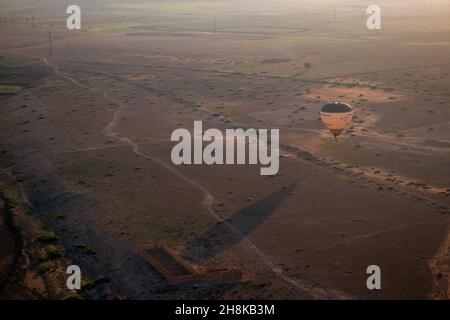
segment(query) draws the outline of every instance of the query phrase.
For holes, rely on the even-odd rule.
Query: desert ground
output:
[[[3,221],[0,225],[0,298],[164,299],[449,299],[450,113],[450,5],[449,1],[377,1],[382,9],[382,30],[368,30],[366,25],[368,1],[136,1],[78,1],[82,10],[82,30],[67,30],[66,23],[68,1],[0,1],[0,208]],[[171,133],[178,128],[192,129],[195,120],[202,120],[205,128],[280,128],[280,172],[274,176],[261,176],[255,165],[174,165],[171,160]],[[170,285],[151,265],[136,253],[138,245],[164,242],[198,269],[237,268],[244,274],[239,283]],[[321,105],[335,101],[348,102],[354,109],[353,124],[336,141],[318,118]],[[66,288],[64,267],[75,263],[82,269],[84,289],[75,294]],[[382,290],[366,289],[366,267],[377,264],[382,269]]]

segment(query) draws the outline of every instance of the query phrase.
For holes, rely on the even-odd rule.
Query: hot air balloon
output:
[[[325,125],[331,132],[334,136],[337,141],[337,138],[352,121],[353,111],[350,105],[344,103],[336,102],[334,103],[330,103],[323,106],[320,112],[320,117],[322,121]]]

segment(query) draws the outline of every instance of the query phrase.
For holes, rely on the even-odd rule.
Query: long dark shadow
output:
[[[183,250],[182,255],[187,258],[191,258],[196,260],[201,259],[206,259],[214,257],[218,253],[231,247],[238,243],[244,237],[251,233],[255,228],[266,220],[295,188],[299,181],[297,180],[288,186],[283,188],[268,196],[242,209],[226,220],[239,231],[239,234],[230,230],[230,228],[222,222],[218,222],[212,227],[204,232],[194,239],[188,242]]]

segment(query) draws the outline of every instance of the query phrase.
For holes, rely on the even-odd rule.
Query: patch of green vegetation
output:
[[[56,271],[56,269],[50,266],[45,266],[47,267],[44,267],[39,270],[38,269],[38,274],[41,275],[47,273],[51,273]]]
[[[113,3],[108,5],[109,8],[118,9],[149,9],[177,11],[181,12],[192,11],[197,11],[201,7],[206,8],[204,9],[221,7],[224,5],[220,3],[195,1],[185,1],[181,2],[175,1],[167,2],[169,1],[156,1],[154,2],[119,2]]]
[[[92,248],[88,248],[85,252],[87,254],[97,254],[97,250]]]
[[[295,151],[296,156],[303,159],[308,160],[312,160],[316,159],[310,152],[302,150],[298,150],[294,149]]]
[[[92,289],[98,286],[99,285],[107,283],[111,282],[110,281],[110,279],[106,277],[102,276],[104,277],[100,277],[93,280],[89,281],[83,285],[83,289],[84,288],[88,290]]]
[[[0,87],[0,95],[13,95],[17,94],[23,89],[21,86],[15,85],[5,85],[1,84]]]
[[[83,250],[85,254],[89,254],[92,255],[97,254],[97,250],[93,248],[86,246],[88,245],[83,244],[79,244],[75,246],[78,249]]]
[[[89,32],[99,32],[115,30],[119,30],[130,29],[130,28],[140,26],[140,24],[132,23],[107,23],[109,24],[104,24],[98,25],[94,27],[88,29]]]
[[[45,234],[47,235],[43,235],[39,236],[36,240],[39,242],[44,243],[54,243],[58,241],[58,237],[54,235],[50,234]]]
[[[50,249],[47,253],[47,258],[50,260],[56,260],[61,258],[64,257],[64,253],[61,249],[53,248],[54,249]]]

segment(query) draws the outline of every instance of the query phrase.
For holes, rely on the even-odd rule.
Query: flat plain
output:
[[[367,30],[366,1],[147,1],[82,1],[82,30],[67,30],[65,4],[53,1],[2,1],[0,8],[0,167],[15,179],[7,183],[24,191],[23,204],[42,224],[43,232],[51,232],[65,252],[57,262],[44,255],[36,263],[78,264],[90,282],[82,294],[91,299],[168,299],[172,298],[213,299],[449,299],[450,113],[450,7],[448,1],[381,1],[383,30]],[[177,128],[192,129],[195,120],[202,120],[205,128],[280,128],[280,172],[274,177],[261,176],[257,165],[172,165],[170,134]],[[239,268],[245,276],[241,282],[170,286],[135,250],[141,244],[166,243],[199,269]],[[354,108],[353,124],[336,141],[319,120],[320,106],[331,101],[347,102]],[[367,290],[367,266],[380,265],[382,272],[382,290]]]

